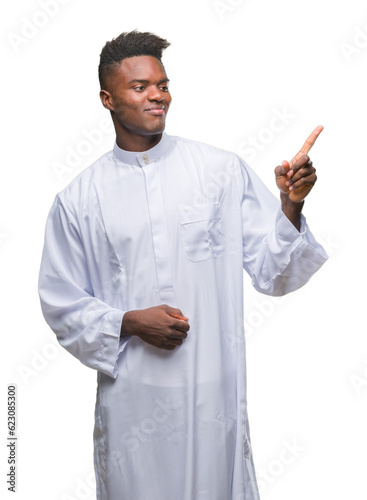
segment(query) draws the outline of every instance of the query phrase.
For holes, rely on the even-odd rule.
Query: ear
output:
[[[101,90],[99,95],[102,103],[105,108],[111,111],[113,111],[114,110],[113,101],[112,95],[107,91],[105,90]]]

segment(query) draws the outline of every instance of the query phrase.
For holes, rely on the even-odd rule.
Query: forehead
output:
[[[114,75],[121,81],[128,82],[132,80],[160,80],[163,78],[167,78],[164,66],[159,60],[151,56],[136,56],[124,59],[114,73]]]

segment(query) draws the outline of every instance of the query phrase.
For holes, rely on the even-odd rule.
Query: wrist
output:
[[[286,208],[295,212],[301,212],[304,204],[304,200],[297,202],[292,200],[289,196],[290,195],[281,192],[280,195],[281,203],[282,207]]]
[[[134,312],[136,311],[126,311],[124,315],[122,320],[120,333],[120,337],[126,336],[130,336],[134,335],[134,330],[132,326],[133,322]]]
[[[281,208],[284,214],[300,232],[301,220],[301,214],[304,203],[304,200],[300,201],[301,202],[296,202],[290,199],[288,195],[282,193],[280,194],[281,202]]]

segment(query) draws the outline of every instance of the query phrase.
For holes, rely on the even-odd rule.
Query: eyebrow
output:
[[[149,84],[149,81],[144,79],[134,79],[130,81],[129,80],[128,84],[135,83],[140,83]],[[159,85],[166,82],[168,83],[170,81],[169,78],[164,78],[160,80],[159,80],[157,84],[158,85]]]

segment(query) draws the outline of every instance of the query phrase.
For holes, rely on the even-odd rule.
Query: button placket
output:
[[[155,258],[157,281],[157,292],[159,299],[163,302],[174,303],[174,297],[171,266],[169,251],[169,242],[166,215],[161,190],[159,167],[159,163],[149,163],[148,155],[144,154],[142,158],[144,162],[142,169],[144,173],[151,226],[154,253]]]

